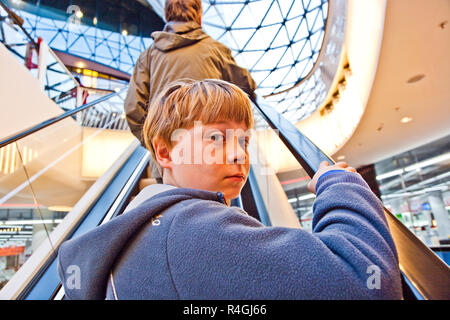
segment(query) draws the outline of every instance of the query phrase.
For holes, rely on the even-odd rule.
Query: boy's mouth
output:
[[[230,179],[234,181],[241,181],[245,180],[245,178],[244,174],[240,173],[237,174],[225,177],[227,178],[225,179]]]

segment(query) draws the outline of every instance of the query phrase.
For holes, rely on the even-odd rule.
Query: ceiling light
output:
[[[0,225],[17,225],[36,224],[43,224],[56,223],[56,220],[47,219],[41,220],[33,220],[26,219],[22,220],[13,220],[15,221],[8,220],[1,222]]]
[[[123,36],[127,36],[128,34],[128,32],[125,28],[123,31],[122,29],[122,34]]]
[[[418,74],[413,76],[407,80],[407,83],[414,83],[419,81],[423,79],[426,76],[423,74]]]
[[[397,169],[380,175],[377,175],[376,178],[378,180],[386,179],[386,178],[402,174],[402,173],[417,170],[432,165],[449,160],[450,158],[450,152],[445,153],[445,154],[428,159],[401,169]]]
[[[72,209],[72,207],[66,206],[56,205],[54,206],[50,206],[49,205],[48,210],[60,212],[70,212]]]
[[[442,22],[439,24],[439,27],[442,29],[444,29],[448,23],[448,21],[446,20]]]
[[[404,168],[405,171],[407,172],[419,169],[442,162],[446,161],[450,159],[450,152],[449,152],[442,155],[434,157],[430,159],[426,160],[420,162],[409,166]]]
[[[376,176],[377,181],[378,180],[382,180],[393,176],[401,175],[399,174],[403,173],[403,169],[399,169],[389,172]]]
[[[96,25],[97,25],[98,19],[97,21],[97,17],[94,17],[93,20],[93,24]]]
[[[299,197],[298,198],[299,201],[311,199],[315,198],[316,196],[315,194],[309,193],[311,194],[307,194]]]
[[[288,202],[291,203],[298,201],[296,200],[301,201],[311,199],[316,197],[316,195],[311,193],[310,194],[306,194],[298,197],[299,198],[292,198],[288,199]]]
[[[413,120],[412,119],[411,117],[404,117],[399,121],[402,123],[407,123]]]

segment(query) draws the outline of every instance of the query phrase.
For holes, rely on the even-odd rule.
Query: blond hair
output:
[[[173,21],[181,21],[185,22],[194,21],[201,25],[202,5],[201,0],[166,0],[164,11],[166,22]]]
[[[214,79],[209,79],[198,81],[187,79],[183,79],[169,85],[154,99],[149,107],[149,111],[143,127],[143,136],[146,148],[149,150],[153,158],[156,159],[154,152],[152,143],[154,138],[161,138],[171,149],[173,145],[171,139],[172,133],[178,129],[191,129],[194,125],[194,121],[201,121],[203,125],[224,121],[234,121],[239,123],[244,122],[248,129],[252,128],[253,124],[253,118],[250,101],[247,95],[240,88],[235,85],[222,80]]]

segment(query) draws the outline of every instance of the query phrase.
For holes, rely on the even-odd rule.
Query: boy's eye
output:
[[[214,133],[216,134],[212,134],[210,137],[210,139],[216,142],[223,142],[224,138],[222,134],[218,133]]]
[[[239,138],[239,143],[241,146],[246,148],[248,146],[249,142],[249,138],[247,137],[241,137],[243,138]]]

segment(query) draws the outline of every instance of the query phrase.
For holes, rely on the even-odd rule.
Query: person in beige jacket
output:
[[[256,85],[249,72],[237,65],[228,47],[213,39],[204,32],[201,26],[201,17],[202,11],[201,0],[167,0],[165,6],[165,18],[167,23],[163,31],[150,34],[154,41],[150,47],[141,53],[135,65],[133,75],[130,80],[129,87],[125,103],[126,118],[131,131],[143,144],[142,129],[147,114],[147,110],[152,100],[166,86],[174,81],[186,78],[195,80],[210,79],[221,79],[232,83],[238,86],[249,95],[250,99],[254,100]],[[152,178],[160,178],[159,169],[151,162],[152,172]]]

